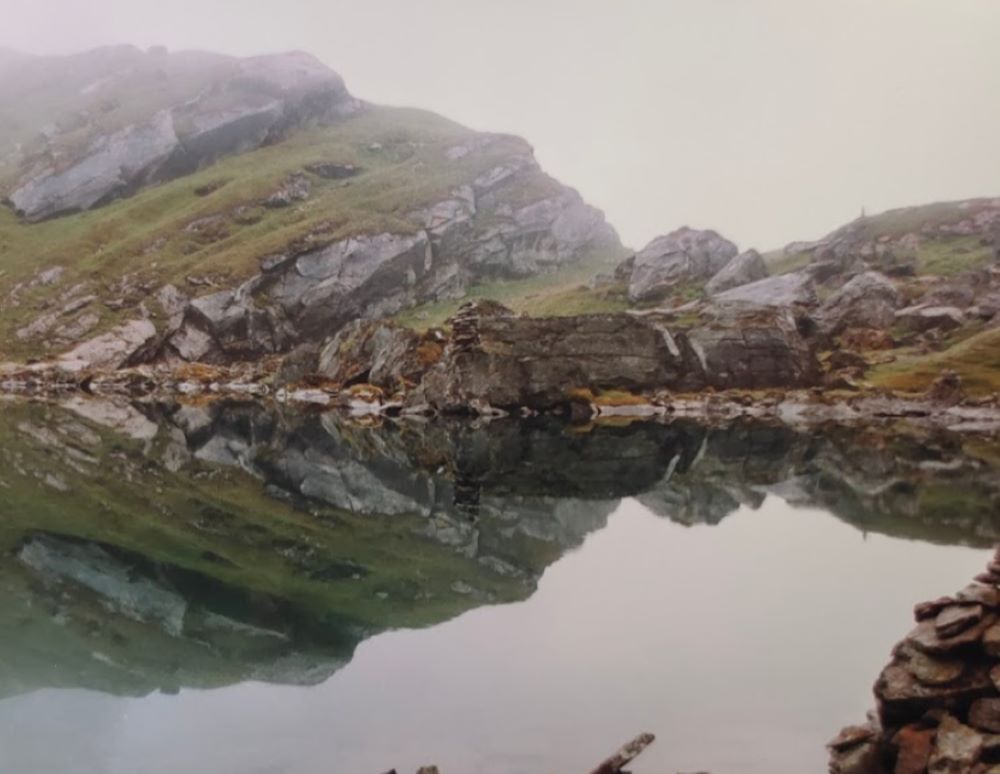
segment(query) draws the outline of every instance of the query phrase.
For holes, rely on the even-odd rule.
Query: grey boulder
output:
[[[655,238],[631,259],[631,271],[628,281],[628,298],[634,302],[655,299],[674,288],[692,281],[704,281],[723,269],[738,253],[736,245],[711,230],[698,230],[685,227],[666,235]]]
[[[766,278],[769,274],[766,264],[758,251],[751,249],[736,256],[712,277],[705,285],[706,292],[712,295],[759,280]]]

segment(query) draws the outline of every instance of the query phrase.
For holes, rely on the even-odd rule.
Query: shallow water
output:
[[[0,772],[301,773],[410,771],[431,761],[447,772],[504,774],[586,770],[643,729],[658,735],[634,771],[824,772],[826,742],[844,724],[861,720],[872,703],[870,685],[910,623],[912,603],[957,589],[982,567],[1000,530],[993,445],[945,437],[912,439],[853,431],[811,435],[749,424],[709,431],[692,425],[571,428],[545,423],[356,426],[329,417],[277,413],[258,406],[112,408],[78,403],[67,406],[3,405],[0,521],[4,552],[0,573]]]

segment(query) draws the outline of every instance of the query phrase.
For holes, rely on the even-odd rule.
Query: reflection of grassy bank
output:
[[[311,503],[306,511],[264,494],[263,483],[237,469],[186,461],[173,473],[163,460],[182,458],[162,431],[154,441],[132,441],[44,405],[5,404],[0,421],[0,552],[0,622],[14,684],[33,672],[39,684],[79,681],[105,690],[135,692],[166,684],[215,685],[249,677],[277,658],[312,653],[309,659],[349,657],[355,643],[369,633],[396,627],[419,627],[445,620],[488,599],[507,601],[523,598],[531,589],[523,581],[506,578],[440,544],[416,534],[425,518],[358,516]],[[101,542],[136,556],[173,589],[186,572],[190,587],[206,589],[203,601],[191,596],[184,638],[171,637],[155,626],[108,613],[106,601],[70,583],[53,586],[17,561],[16,551],[27,537],[37,532]],[[218,634],[207,647],[197,628],[217,613],[255,624],[258,618],[272,623],[290,641]],[[32,653],[44,654],[33,668],[16,665]]]

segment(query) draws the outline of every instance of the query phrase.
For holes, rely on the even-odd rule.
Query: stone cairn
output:
[[[463,303],[455,313],[447,322],[451,329],[450,345],[453,350],[459,352],[472,351],[480,346],[480,322],[483,317],[511,317],[514,313],[508,308],[494,301],[485,299]]]
[[[877,709],[865,725],[846,727],[830,744],[830,774],[1000,774],[1000,547],[985,571],[955,595],[917,604],[914,609],[916,627],[893,649],[891,661],[883,670],[874,687]]]

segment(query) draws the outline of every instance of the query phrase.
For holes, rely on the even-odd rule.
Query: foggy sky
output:
[[[528,138],[545,168],[601,208],[633,247],[681,225],[716,228],[745,247],[773,248],[794,239],[818,237],[860,213],[916,203],[1000,193],[1000,2],[993,0],[487,0],[0,0],[0,45],[36,53],[65,53],[114,42],[205,49],[243,55],[291,49],[309,50],[343,75],[353,94],[375,102],[426,107],[478,129],[514,132]]]

